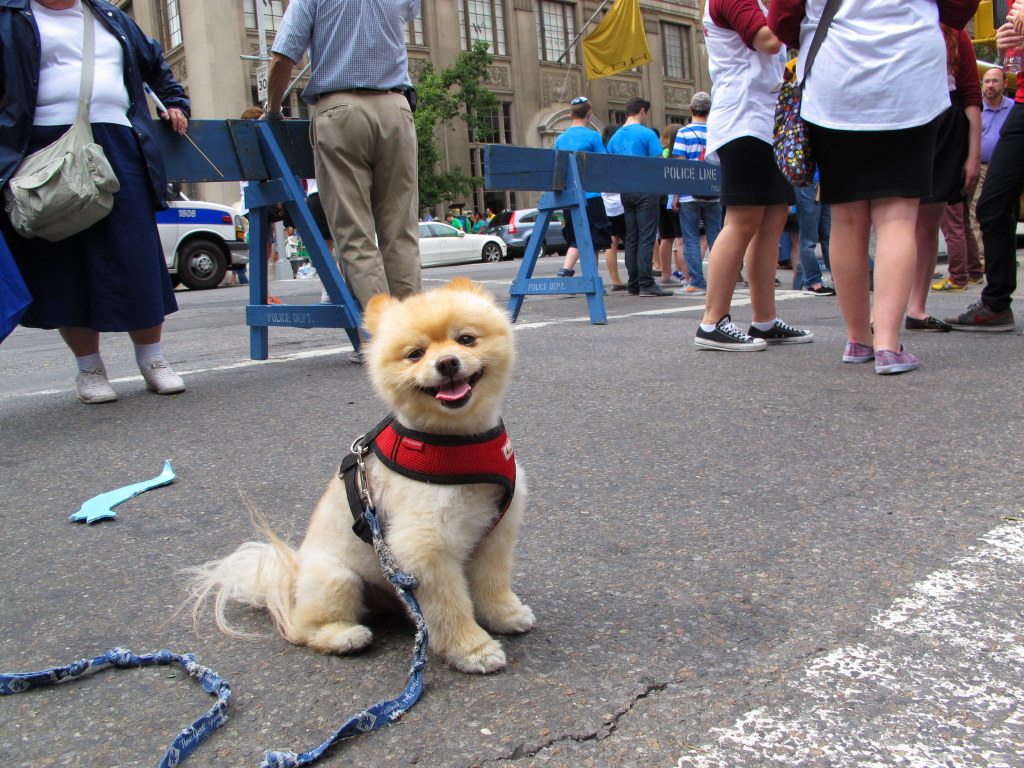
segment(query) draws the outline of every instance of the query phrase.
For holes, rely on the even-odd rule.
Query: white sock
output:
[[[713,324],[708,324],[700,323],[700,329],[706,332],[710,332],[714,331],[717,325]]]
[[[752,326],[756,328],[761,331],[768,331],[772,329],[775,325],[778,319],[778,318],[766,323],[764,322],[752,322]]]
[[[85,356],[79,357],[76,356],[76,361],[79,372],[92,368],[105,369],[99,352]]]
[[[162,346],[161,342],[150,344],[134,344],[135,354],[138,366],[142,368],[145,362],[152,357],[162,357]]]

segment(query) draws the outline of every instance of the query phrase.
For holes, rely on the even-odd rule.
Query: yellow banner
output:
[[[651,57],[638,0],[615,0],[614,5],[590,35],[582,42],[587,78],[594,79],[614,75],[650,62]]]

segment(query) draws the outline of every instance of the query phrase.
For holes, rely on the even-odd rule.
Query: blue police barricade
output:
[[[525,250],[522,265],[510,288],[509,312],[517,320],[525,295],[582,294],[587,298],[590,321],[594,324],[605,324],[607,320],[603,296],[603,283],[600,277],[586,213],[585,190],[592,191],[661,195],[668,194],[715,196],[719,194],[718,167],[708,162],[636,157],[595,153],[582,153],[501,145],[492,145],[485,148],[485,187],[495,190],[546,190],[538,202],[539,215]],[[557,209],[564,209],[573,222],[579,251],[581,277],[533,278],[537,259],[542,255],[544,233]]]
[[[249,210],[250,302],[246,309],[246,320],[250,328],[250,357],[262,361],[269,356],[269,326],[344,328],[356,351],[360,348],[359,329],[361,310],[348,288],[309,211],[300,179],[315,176],[307,121],[197,120],[189,122],[188,139],[165,129],[157,130],[158,141],[166,163],[169,182],[249,181],[244,200]],[[331,298],[331,304],[293,305],[268,305],[268,281],[266,256],[270,233],[267,208],[278,203],[283,203],[309,252],[311,261]]]

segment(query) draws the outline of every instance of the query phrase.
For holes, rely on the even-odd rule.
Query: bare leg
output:
[[[914,277],[914,272],[917,255],[915,232],[919,206],[919,199],[887,198],[871,201],[871,220],[877,232],[875,271],[875,299],[874,304],[875,348],[899,351],[899,330],[903,320]]]
[[[129,332],[129,336],[134,344],[152,344],[161,342],[162,332],[162,324],[148,328]]]
[[[765,207],[761,224],[748,247],[746,256],[747,276],[750,288],[753,322],[773,322],[778,315],[775,299],[775,278],[778,261],[778,244],[788,216],[788,206],[784,205]]]
[[[729,206],[723,228],[716,242],[708,264],[706,305],[702,323],[709,325],[715,324],[730,312],[732,298],[736,283],[736,277],[742,267],[745,252],[761,226],[765,211],[764,206]]]
[[[840,308],[847,328],[847,340],[869,346],[873,345],[871,325],[870,284],[868,253],[868,244],[871,222],[871,208],[868,200],[832,205],[832,234],[830,248],[831,270]]]
[[[619,238],[616,236],[611,236],[611,246],[605,252],[606,263],[611,283],[617,285],[622,285],[623,283],[619,275],[618,266],[618,256]]]
[[[572,270],[579,258],[579,252],[576,246],[568,248],[563,264],[563,269],[568,270]]]
[[[80,327],[66,327],[58,329],[60,334],[69,348],[76,357],[84,357],[99,352],[99,340],[100,334],[90,328]]]
[[[914,318],[923,319],[928,317],[926,306],[933,274],[937,263],[938,236],[942,220],[945,215],[947,204],[943,203],[920,204],[918,212],[915,231],[916,249],[916,262],[907,315]]]

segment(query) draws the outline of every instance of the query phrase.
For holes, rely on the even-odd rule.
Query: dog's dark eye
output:
[[[467,346],[474,346],[476,341],[476,337],[468,334],[464,334],[459,336],[456,340],[460,345]]]
[[[407,358],[412,361],[417,361],[424,357],[425,351],[418,348],[408,353]]]

